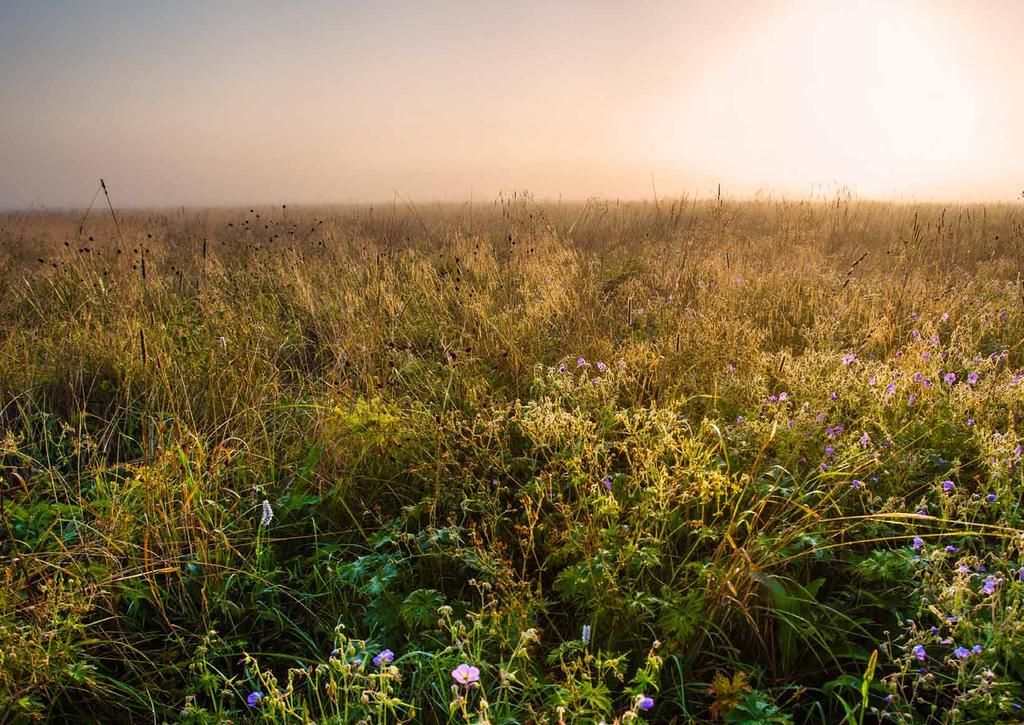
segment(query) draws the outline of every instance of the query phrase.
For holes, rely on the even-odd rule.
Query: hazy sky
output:
[[[537,197],[650,197],[652,174],[659,194],[712,194],[718,181],[734,197],[762,191],[802,198],[848,186],[858,195],[926,199],[1020,199],[1024,181],[1024,0],[830,0],[622,2],[349,2],[309,1],[192,2],[0,0],[0,207],[86,205],[102,175],[119,205],[390,200],[395,192],[414,200],[492,198],[500,190],[529,188]]]

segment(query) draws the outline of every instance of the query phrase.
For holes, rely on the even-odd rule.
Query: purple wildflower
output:
[[[783,391],[779,393],[778,398],[779,402],[783,402],[787,401],[789,397],[787,391]]]
[[[997,499],[997,494],[995,493],[991,493],[986,496],[986,502],[990,504],[995,503]]]
[[[255,708],[260,702],[264,696],[261,690],[255,690],[249,694],[246,699],[246,703],[249,708]]]
[[[885,393],[890,395],[894,393],[896,388],[895,384],[894,382],[890,382],[886,387],[885,389]]]
[[[641,695],[638,700],[638,708],[646,712],[654,708],[655,703],[654,699],[650,697],[645,695]]]
[[[831,458],[834,454],[834,450],[832,446],[825,446],[824,451],[826,457]]]
[[[577,367],[583,367],[586,363],[585,359],[582,357],[578,357],[577,362]]]
[[[972,372],[968,375],[967,380],[968,384],[975,385],[979,381],[979,377],[976,372]]]
[[[863,433],[860,439],[861,446],[866,448],[870,443],[870,439],[867,433]]]
[[[951,492],[954,488],[954,483],[950,480],[945,480],[942,484],[942,488],[944,492]]]
[[[465,687],[468,687],[473,684],[479,682],[480,672],[479,668],[465,663],[463,663],[451,671],[451,675],[455,682]]]
[[[966,423],[968,427],[973,427],[975,424],[975,420],[972,418],[968,418]]]
[[[260,527],[266,527],[271,523],[274,514],[272,506],[268,500],[264,499],[261,504],[261,514]]]
[[[849,365],[856,361],[857,357],[855,353],[849,352],[842,355],[842,363],[845,365]]]
[[[957,380],[957,376],[952,372],[948,372],[943,376],[943,380],[949,385],[953,385]]]
[[[389,649],[385,649],[375,656],[372,661],[375,667],[379,667],[390,664],[394,659],[394,653]]]
[[[914,647],[912,651],[913,656],[920,661],[924,661],[926,657],[926,652],[924,647],[919,644]]]
[[[606,371],[607,367],[604,362],[599,361],[597,364],[597,368],[599,372],[603,373]]]
[[[829,468],[827,464],[825,463],[820,463],[820,468],[823,473],[828,472]]]
[[[862,481],[861,481],[857,479],[853,479],[851,483],[851,487],[856,490],[860,489],[862,485]]]
[[[982,588],[982,592],[987,595],[995,593],[998,581],[994,575],[988,575],[985,580]]]
[[[971,651],[961,646],[959,646],[954,650],[953,655],[962,660],[967,658],[971,655]]]
[[[981,654],[983,651],[983,647],[979,644],[977,644],[972,647],[972,650],[971,650],[973,654]]]
[[[915,550],[919,550],[923,547],[924,541],[919,537],[915,536],[912,541],[912,545]]]
[[[958,548],[953,545],[948,545],[945,549],[946,553],[947,553],[951,554],[956,552]]]
[[[604,487],[607,492],[612,492],[612,480],[610,476],[605,476],[603,479],[603,483]]]

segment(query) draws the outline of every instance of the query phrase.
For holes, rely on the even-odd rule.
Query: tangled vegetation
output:
[[[695,200],[554,205],[516,194],[482,205],[135,211],[122,213],[11,213],[0,218],[0,514],[0,715],[5,721],[378,722],[986,722],[1016,720],[1024,699],[1024,481],[1021,462],[1024,415],[1024,210],[1019,206],[888,205],[844,198],[818,202]]]

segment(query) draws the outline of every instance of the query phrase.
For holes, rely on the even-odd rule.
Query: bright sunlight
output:
[[[808,185],[831,182],[846,185],[861,195],[884,196],[911,189],[930,190],[955,179],[981,151],[986,137],[977,109],[986,89],[986,78],[973,76],[963,60],[965,49],[951,40],[951,19],[935,6],[876,1],[859,3],[800,3],[736,49],[733,55],[708,73],[697,92],[687,91],[682,125],[677,129],[677,147],[692,157],[695,146],[717,167],[758,179],[759,184],[808,189]]]

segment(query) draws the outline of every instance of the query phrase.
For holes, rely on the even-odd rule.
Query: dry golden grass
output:
[[[1012,461],[1022,419],[1024,206],[896,205],[838,197],[832,202],[699,200],[543,203],[519,193],[492,203],[118,212],[16,212],[0,217],[0,456],[5,476],[0,609],[0,706],[4,717],[237,720],[251,689],[266,690],[262,714],[281,721],[475,718],[486,695],[492,721],[557,721],[559,707],[580,721],[640,712],[637,697],[658,690],[656,719],[703,718],[755,700],[803,718],[837,721],[858,708],[897,708],[908,721],[959,708],[980,718],[1008,716],[1021,684],[1006,655],[1019,643],[1013,622],[1020,466]],[[955,591],[962,623],[944,636],[985,646],[984,664],[1006,682],[979,696],[964,665],[946,662],[923,630],[904,631],[903,620],[930,622],[931,606],[951,606]],[[1004,578],[998,599],[973,608],[978,582],[953,578],[941,552],[951,543]],[[329,664],[333,646],[359,654],[395,649],[402,679]],[[749,672],[754,691],[706,697],[707,684],[718,669]],[[464,661],[482,667],[481,686],[452,701],[449,670]],[[915,684],[906,645],[927,645],[938,684]],[[841,676],[862,677],[873,649],[882,650],[876,681],[861,705]],[[935,546],[926,571],[917,570],[907,543],[917,534]],[[941,478],[955,479],[957,495],[936,491]],[[593,628],[593,644],[579,646],[583,624]],[[260,524],[265,499],[275,516]],[[935,518],[911,519],[922,506]]]

